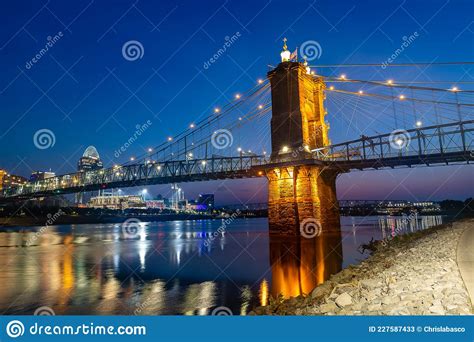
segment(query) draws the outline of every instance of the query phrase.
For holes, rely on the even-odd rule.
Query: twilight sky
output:
[[[94,145],[107,166],[123,162],[131,155],[139,155],[149,146],[155,146],[184,129],[197,118],[207,114],[213,106],[223,104],[236,93],[253,87],[257,79],[265,76],[269,66],[278,64],[282,37],[287,37],[290,50],[308,40],[316,40],[322,48],[321,57],[310,64],[367,63],[384,63],[403,42],[403,38],[417,32],[418,38],[397,57],[396,63],[470,61],[474,55],[474,1],[392,1],[388,2],[374,1],[226,1],[41,1],[9,1],[0,3],[0,116],[0,167],[12,173],[28,176],[33,170],[52,170],[59,174],[75,171],[77,161],[87,146]],[[340,199],[409,199],[414,200],[455,198],[464,199],[474,194],[473,166],[450,166],[429,168],[357,172],[341,175],[338,180],[338,193]],[[339,75],[342,71],[355,78],[413,81],[446,80],[446,87],[459,83],[463,89],[472,89],[474,71],[470,65],[450,67],[349,69],[327,68],[320,71],[324,75]],[[201,192],[215,192],[218,204],[267,201],[265,179],[182,184],[187,197],[192,198]],[[334,108],[328,106],[331,138],[334,143],[357,138],[359,133],[338,123]],[[149,119],[154,119],[153,125],[118,159],[113,153],[127,141],[138,125]],[[32,140],[40,128],[54,132],[55,144],[48,149],[38,149]],[[130,62],[122,54],[123,44],[136,39],[143,47],[143,57]],[[222,56],[208,67],[203,66],[227,40],[238,32],[239,37]],[[148,188],[152,194],[169,193],[169,185]],[[51,46],[39,60],[31,61],[49,41]],[[372,131],[391,132],[383,123]],[[129,193],[138,192],[139,188],[132,188]]]

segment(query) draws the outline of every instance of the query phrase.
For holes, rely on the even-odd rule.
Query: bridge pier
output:
[[[339,170],[331,169],[323,165],[314,163],[311,150],[329,145],[328,130],[329,126],[325,121],[326,111],[324,107],[325,91],[326,86],[322,78],[311,75],[302,63],[294,62],[283,62],[267,74],[271,84],[272,104],[271,134],[272,146],[271,165],[266,171],[269,189],[269,222],[271,234],[294,235],[304,235],[303,231],[339,226],[339,211],[336,193],[336,178]],[[305,235],[313,236],[312,232]]]
[[[321,234],[324,227],[339,227],[339,210],[336,192],[336,179],[338,172],[324,167],[311,165],[277,167],[267,171],[269,191],[268,212],[269,217],[270,233],[275,234],[299,236],[300,235],[313,236]]]

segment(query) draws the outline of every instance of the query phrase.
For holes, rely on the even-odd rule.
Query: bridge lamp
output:
[[[398,146],[402,146],[404,142],[401,138],[399,138],[395,140],[395,142]]]
[[[188,155],[189,157],[193,157],[193,153],[189,153]]]
[[[345,80],[346,80],[346,75],[345,74],[341,74],[340,77],[340,79]]]
[[[239,119],[240,122],[242,119],[242,117],[237,118]]]
[[[241,152],[242,150],[241,146],[240,148],[239,146],[237,149],[238,152]]]
[[[263,105],[259,105],[258,108],[259,109],[263,109]]]
[[[241,95],[240,94],[236,94],[235,97],[236,99],[240,99],[241,97]]]
[[[364,92],[361,90],[358,91],[359,94],[363,94]]]
[[[391,79],[387,80],[387,84],[390,85],[394,84],[393,83],[393,81],[394,80]]]
[[[264,81],[262,79],[258,79],[258,84],[262,84]]]
[[[136,158],[132,157],[131,156],[130,161],[134,161],[135,159]]]
[[[334,86],[330,86],[329,89],[330,90],[334,90],[335,89]]]
[[[266,155],[268,153],[265,151],[263,151],[263,154]]]
[[[289,147],[287,146],[283,146],[282,148],[282,152],[287,153],[289,151]]]
[[[258,171],[258,175],[260,176],[264,174],[263,173],[262,171]]]
[[[421,127],[422,126],[422,122],[419,120],[417,121],[416,122],[416,127]]]
[[[214,111],[215,113],[219,113],[220,111],[220,109],[219,108],[215,108]]]
[[[458,87],[454,86],[450,89],[450,90],[454,92],[459,91]]]
[[[167,139],[168,141],[172,141],[174,139],[172,137],[168,137]]]
[[[206,165],[206,161],[203,160],[201,163],[204,167]]]
[[[152,152],[154,150],[152,148],[148,148],[147,150],[148,152]]]
[[[189,127],[192,128],[196,127],[195,126],[192,122]]]
[[[400,95],[399,98],[400,100],[404,100],[405,99],[405,95]]]
[[[248,150],[248,153],[252,153],[252,151],[250,150]]]
[[[157,170],[161,170],[161,166],[159,164],[157,167]]]

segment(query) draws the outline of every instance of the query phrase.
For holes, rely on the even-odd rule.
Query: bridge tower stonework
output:
[[[339,211],[336,193],[336,178],[339,172],[321,164],[315,163],[310,150],[329,145],[328,130],[328,125],[325,121],[324,95],[325,83],[321,78],[309,74],[304,64],[287,61],[281,63],[273,70],[268,73],[271,86],[272,105],[271,134],[272,153],[271,158],[271,167],[266,170],[266,174],[269,184],[269,217],[270,233],[285,235],[313,235],[313,230],[339,229]]]

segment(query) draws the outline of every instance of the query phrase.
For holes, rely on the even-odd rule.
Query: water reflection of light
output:
[[[262,283],[260,285],[259,293],[260,305],[262,306],[266,306],[268,303],[268,283],[266,279],[263,279]]]
[[[408,215],[404,215],[397,217],[392,216],[379,218],[379,225],[382,234],[382,238],[391,238],[401,234],[422,230],[438,225],[442,224],[442,216],[437,215],[435,216],[421,216],[420,218],[419,213],[415,212]],[[389,230],[390,236],[388,236],[387,232]]]
[[[247,310],[249,306],[251,298],[252,298],[252,293],[250,287],[247,285],[242,288],[241,298],[242,302],[241,306],[240,315],[244,316],[247,314]]]
[[[215,301],[216,285],[214,282],[209,281],[198,284],[193,284],[188,287],[185,294],[183,305],[183,314],[186,315],[203,314],[207,314],[209,308],[214,306]]]
[[[143,270],[144,272],[146,263],[145,264],[147,250],[148,248],[148,244],[144,241],[142,242],[140,242],[138,248],[140,263],[140,268],[142,272]]]

